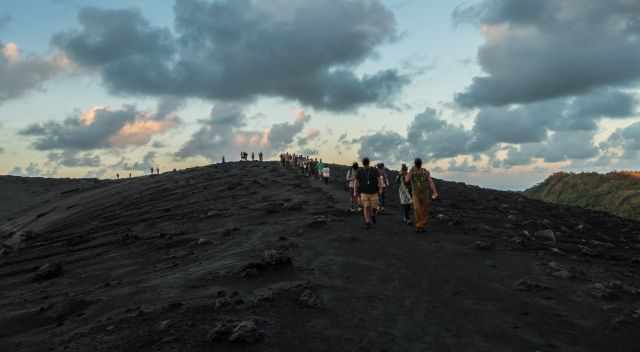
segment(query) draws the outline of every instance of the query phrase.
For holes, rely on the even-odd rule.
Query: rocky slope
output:
[[[428,233],[419,235],[401,223],[395,193],[391,191],[388,209],[372,230],[363,230],[359,216],[347,212],[348,201],[341,182],[324,185],[273,163],[246,162],[204,167],[156,176],[111,182],[98,182],[101,186],[63,195],[0,224],[0,351],[422,351],[635,351],[640,322],[640,224],[599,212],[543,203],[517,194],[470,187],[463,184],[437,181],[443,200],[434,204],[432,224]],[[334,167],[333,172],[340,181],[345,169]]]
[[[554,203],[577,206],[597,210],[606,211],[619,216],[637,220],[640,220],[640,172],[613,172],[608,174],[586,173],[557,173],[551,176],[541,183],[525,191],[526,195],[532,198]]]

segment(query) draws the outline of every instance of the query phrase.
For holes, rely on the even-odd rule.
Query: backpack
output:
[[[373,194],[378,192],[378,182],[379,174],[376,168],[369,167],[365,167],[358,170],[356,177],[358,182],[358,192],[366,194]]]

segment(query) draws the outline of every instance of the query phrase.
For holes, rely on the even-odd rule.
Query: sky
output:
[[[638,110],[640,71],[640,2],[633,0],[478,0],[472,1],[438,0],[147,0],[4,0],[0,9],[0,173],[20,176],[113,178],[145,175],[152,166],[163,171],[239,159],[240,152],[263,152],[268,160],[284,152],[301,153],[335,163],[349,164],[366,156],[393,169],[420,156],[435,177],[506,190],[524,190],[556,172],[634,170],[640,149],[640,114]]]

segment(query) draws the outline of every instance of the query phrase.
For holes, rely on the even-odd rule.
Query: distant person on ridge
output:
[[[156,174],[159,175],[160,173],[160,172],[159,168],[156,168]]]
[[[431,173],[422,167],[422,160],[418,158],[414,161],[414,166],[409,173],[405,176],[405,181],[411,183],[413,204],[415,213],[415,220],[416,232],[424,232],[428,222],[428,215],[431,205],[431,201],[437,199],[439,195],[430,174]]]
[[[150,175],[153,176],[154,174],[154,169],[152,166],[150,169]]]
[[[326,186],[329,182],[330,176],[330,169],[328,165],[324,165],[323,169],[322,170],[322,178]]]
[[[351,168],[347,171],[346,180],[347,186],[351,199],[351,211],[359,211],[359,203],[357,193],[355,188],[356,178],[359,167],[358,163],[354,162]]]
[[[402,164],[401,169],[397,177],[396,182],[399,186],[398,185],[399,198],[402,209],[403,218],[403,222],[408,225],[411,225],[411,214],[410,216],[412,200],[411,189],[411,184],[405,180],[406,176],[408,173],[408,168],[406,164]]]
[[[263,153],[261,152],[260,151],[258,155],[259,157],[259,161],[262,162],[263,160]]]
[[[355,192],[360,195],[361,205],[362,203],[365,224],[365,228],[370,228],[372,223],[376,224],[376,213],[378,206],[379,195],[382,191],[381,180],[378,170],[376,168],[370,167],[370,161],[367,157],[362,160],[363,167],[358,170],[356,177]]]
[[[251,160],[254,161],[255,161],[255,154],[253,151],[251,154]]]
[[[226,157],[222,156],[222,164],[226,163],[225,162],[225,158]]]
[[[316,166],[316,174],[319,180],[322,176],[322,171],[324,167],[324,165],[322,159],[320,159]]]

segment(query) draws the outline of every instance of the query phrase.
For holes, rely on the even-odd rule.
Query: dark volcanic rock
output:
[[[208,339],[213,342],[226,341],[234,343],[255,343],[261,340],[264,336],[264,332],[258,328],[255,320],[245,320],[241,321],[227,320],[222,322],[218,322],[214,328],[209,332]]]
[[[304,290],[298,299],[298,302],[304,306],[312,308],[317,308],[321,306],[321,300],[313,291],[306,289],[308,290]]]
[[[33,277],[33,281],[44,281],[56,278],[63,274],[63,270],[61,265],[57,263],[47,263],[39,268]]]
[[[514,288],[515,290],[524,291],[542,291],[551,289],[551,287],[543,283],[528,278],[524,278],[519,280],[514,284]]]

